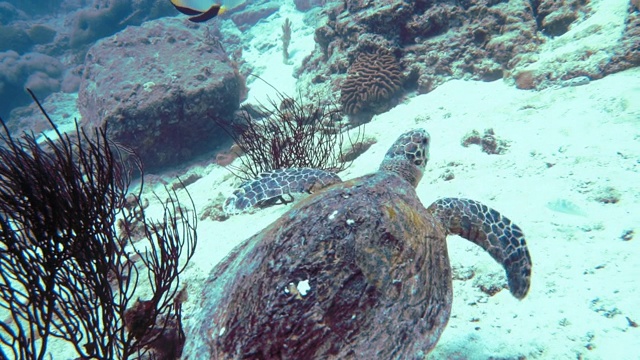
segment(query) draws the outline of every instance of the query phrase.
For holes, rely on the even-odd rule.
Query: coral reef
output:
[[[604,65],[603,76],[628,69],[632,67],[640,66],[640,0],[632,0],[629,8],[629,12],[625,21],[625,25],[622,36],[618,45],[612,48],[613,54],[609,62]]]
[[[470,78],[486,80],[501,78],[507,61],[518,51],[531,51],[535,49],[535,22],[532,14],[522,10],[530,5],[523,0],[514,5],[503,2],[489,4],[473,1],[464,4],[419,1],[410,3],[394,0],[373,4],[355,1],[346,2],[346,7],[339,3],[329,4],[327,23],[316,29],[315,39],[319,50],[308,57],[298,71],[298,75],[311,77],[314,83],[330,87],[332,91],[338,90],[335,81],[327,84],[324,80],[345,73],[349,59],[362,50],[364,40],[369,39],[372,47],[397,49],[395,54],[401,64],[407,89],[416,89],[421,93],[428,92],[450,78]]]
[[[401,87],[404,80],[399,63],[393,54],[380,48],[379,50],[373,53],[362,52],[358,54],[357,58],[349,68],[347,76],[341,87],[341,94],[340,101],[343,106],[343,112],[350,115],[354,115],[364,112],[371,112],[378,113],[388,109],[388,102],[397,92]]]
[[[544,1],[533,2],[535,18],[539,29],[543,34],[550,36],[558,36],[564,34],[569,30],[569,26],[581,16],[580,12],[588,1],[586,0],[572,0],[552,1],[548,0]]]
[[[380,47],[392,48],[401,65],[405,79],[404,88],[409,91],[415,90],[419,93],[429,92],[450,78],[491,81],[503,78],[517,78],[519,71],[537,60],[535,54],[548,39],[565,34],[575,24],[587,18],[591,8],[586,0],[570,0],[560,1],[496,0],[490,1],[472,0],[461,2],[420,0],[413,2],[398,0],[374,1],[335,1],[325,4],[326,21],[316,29],[315,36],[318,51],[309,55],[295,74],[307,79],[311,87],[321,87],[326,92],[336,94],[341,88],[339,78],[344,77],[353,59],[362,49],[362,39],[372,39]],[[540,88],[541,77],[548,76],[548,72],[531,72],[518,80],[527,88]],[[635,63],[637,57],[628,51],[612,62]],[[588,76],[589,70],[582,73],[560,74],[556,78],[563,80],[579,76]],[[626,49],[632,49],[636,37],[628,36]],[[630,25],[628,30],[631,35],[636,27]]]

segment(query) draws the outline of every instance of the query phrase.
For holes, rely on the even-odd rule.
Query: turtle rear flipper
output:
[[[335,173],[318,169],[310,168],[290,168],[288,169],[279,169],[268,172],[261,173],[259,178],[244,183],[237,189],[233,193],[225,202],[223,208],[226,214],[236,214],[255,206],[268,206],[275,203],[279,200],[286,204],[292,201],[286,201],[284,197],[287,195],[293,200],[292,193],[311,193],[342,181]]]
[[[522,230],[505,216],[481,203],[473,200],[456,198],[442,198],[433,203],[428,209],[433,215],[441,221],[448,233],[458,235],[480,246],[505,268],[511,293],[520,300],[525,297],[530,285],[531,261]]]

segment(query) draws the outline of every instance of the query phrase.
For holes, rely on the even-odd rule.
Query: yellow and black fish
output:
[[[172,4],[177,10],[186,15],[190,15],[189,20],[193,22],[203,22],[215,17],[216,16],[223,13],[226,9],[226,7],[220,3],[216,3],[211,0],[170,0]]]

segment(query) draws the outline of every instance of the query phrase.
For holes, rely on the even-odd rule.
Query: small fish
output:
[[[224,13],[226,7],[219,3],[215,3],[211,4],[211,0],[170,0],[172,4],[177,10],[186,15],[190,15],[189,20],[193,22],[203,22],[213,18],[218,15]]]

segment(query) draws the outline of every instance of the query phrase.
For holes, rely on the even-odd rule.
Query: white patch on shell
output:
[[[301,296],[306,296],[308,292],[311,288],[309,284],[309,280],[303,280],[298,283],[297,288]]]
[[[334,220],[337,214],[338,214],[338,210],[334,210],[329,216],[328,219],[330,220]]]
[[[420,284],[420,277],[417,273],[413,278],[413,282],[411,288],[411,292],[414,296],[416,294],[419,289],[416,285],[416,284]]]
[[[222,327],[220,330],[219,335],[217,336],[222,336],[225,332],[226,331],[226,327]]]
[[[150,81],[145,83],[144,82],[143,87],[144,91],[148,92],[152,91],[154,86],[157,85],[152,81]]]
[[[351,219],[347,219],[346,222],[346,224],[350,226],[355,224],[355,220]]]
[[[311,288],[309,284],[309,279],[298,282],[296,285],[294,282],[290,282],[287,286],[285,286],[283,290],[285,294],[289,294],[293,293],[298,299],[300,299],[308,294],[309,290],[311,290]]]

